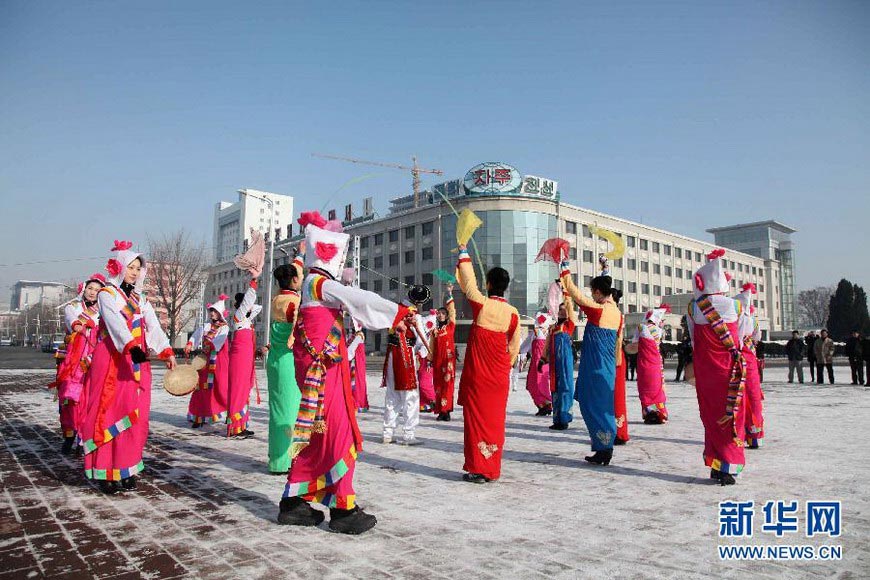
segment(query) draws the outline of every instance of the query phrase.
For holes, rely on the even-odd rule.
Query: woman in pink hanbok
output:
[[[113,250],[116,254],[107,262],[108,284],[98,293],[99,327],[101,338],[95,349],[86,382],[86,409],[81,427],[85,474],[87,478],[98,481],[101,491],[112,495],[121,489],[131,490],[136,488],[136,475],[144,469],[143,450],[148,436],[151,390],[151,366],[149,353],[155,353],[171,369],[175,367],[175,357],[152,306],[141,294],[146,272],[144,256],[132,250],[132,242],[116,241]]]

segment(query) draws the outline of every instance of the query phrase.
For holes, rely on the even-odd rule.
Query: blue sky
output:
[[[321,206],[323,196],[370,169],[310,157],[310,152],[328,152],[382,161],[407,162],[411,155],[455,178],[480,161],[505,160],[524,172],[556,178],[566,201],[704,239],[707,227],[774,218],[797,228],[798,288],[835,283],[841,277],[870,284],[865,258],[870,200],[870,2],[434,2],[308,2],[48,2],[7,0],[0,9],[0,300],[18,278],[70,279],[102,265],[105,259],[9,267],[5,264],[105,255],[115,237],[143,241],[147,234],[186,228],[210,242],[212,205],[243,186],[295,195],[298,210]],[[408,192],[411,179],[402,171],[376,170],[377,176],[340,192],[334,207],[373,194],[381,211],[390,197]]]

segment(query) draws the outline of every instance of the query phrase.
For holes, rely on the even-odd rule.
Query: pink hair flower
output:
[[[708,260],[712,260],[723,257],[725,254],[725,250],[721,248],[719,248],[714,250],[707,254],[707,258]]]
[[[748,291],[752,294],[756,294],[757,293],[757,289],[755,284],[750,282],[745,284],[741,288],[744,292]]]
[[[114,245],[111,251],[122,251],[129,250],[133,245],[131,241],[126,241],[114,240]]]
[[[108,273],[113,277],[120,275],[123,270],[123,266],[120,261],[114,258],[108,260],[105,268]]]

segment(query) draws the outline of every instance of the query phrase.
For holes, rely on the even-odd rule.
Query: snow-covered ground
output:
[[[628,385],[631,442],[617,449],[612,466],[600,469],[583,462],[590,443],[576,404],[571,430],[550,432],[550,419],[532,416],[533,406],[523,387],[510,394],[503,479],[491,485],[462,483],[462,413],[458,409],[451,423],[437,423],[431,415],[423,418],[417,434],[425,445],[411,448],[380,443],[383,396],[379,376],[369,375],[371,411],[358,417],[366,442],[356,474],[357,502],[379,518],[378,526],[365,536],[345,537],[320,529],[285,528],[274,523],[284,479],[266,473],[267,392],[260,372],[262,405],[252,407],[254,438],[244,441],[226,440],[218,427],[193,432],[185,422],[187,400],[166,395],[156,378],[143,493],[110,498],[99,496],[79,480],[44,491],[45,502],[73,506],[110,538],[127,533],[133,546],[142,543],[167,551],[181,573],[203,577],[456,578],[622,578],[735,576],[771,578],[827,577],[850,578],[870,577],[870,502],[866,489],[870,476],[870,387],[785,384],[785,368],[766,372],[766,437],[763,450],[748,451],[748,465],[735,486],[723,488],[711,482],[701,459],[703,435],[693,388],[683,382],[668,386],[671,423],[655,427],[641,424],[635,382]],[[842,546],[842,561],[720,561],[719,545],[783,545]],[[21,411],[22,419],[55,429],[56,413],[46,393],[37,391],[7,392],[5,385],[31,379],[19,373],[0,371],[0,396],[5,406]],[[804,537],[806,500],[842,500],[842,536]],[[753,538],[719,538],[719,501],[755,501]],[[800,531],[779,537],[763,531],[763,505],[770,500],[798,500]],[[30,442],[15,440],[15,431],[4,430],[4,444],[15,453],[27,456]],[[51,454],[43,459],[46,471],[76,468],[75,461]],[[134,566],[138,561],[133,548],[122,548]]]

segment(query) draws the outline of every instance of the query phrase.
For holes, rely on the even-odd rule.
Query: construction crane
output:
[[[410,170],[412,177],[412,185],[414,197],[414,207],[419,207],[419,199],[421,182],[419,174],[424,173],[438,175],[443,175],[443,171],[438,169],[432,169],[422,168],[418,166],[416,156],[412,156],[412,166],[405,166],[400,164],[377,162],[326,154],[312,153],[313,157],[345,161],[358,164],[362,164],[406,170]]]

